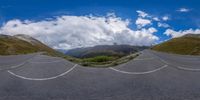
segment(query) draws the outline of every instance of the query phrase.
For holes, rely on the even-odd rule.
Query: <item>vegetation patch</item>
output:
[[[88,58],[77,58],[69,56],[63,55],[58,57],[63,57],[65,59],[70,61],[81,65],[87,67],[91,67],[102,68],[116,66],[120,64],[125,63],[131,60],[132,60],[138,56],[139,56],[139,53],[135,53],[125,56],[121,57],[111,56],[99,56]]]
[[[189,35],[189,36],[188,35],[181,37],[172,39],[163,43],[157,45],[151,48],[154,50],[164,52],[177,54],[186,55],[200,55],[200,37],[193,35],[195,36],[191,35],[193,36]]]
[[[99,63],[111,61],[117,59],[115,57],[107,56],[95,56],[97,57],[88,58],[84,58],[83,61],[86,62],[94,62]]]

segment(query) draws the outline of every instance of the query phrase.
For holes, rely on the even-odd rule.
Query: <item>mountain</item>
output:
[[[151,48],[154,50],[164,52],[179,54],[186,55],[200,55],[200,34],[187,34],[181,37],[175,38],[172,39],[157,45]]]
[[[38,52],[46,52],[46,53],[51,55],[55,55],[59,54],[58,52],[42,43],[39,41],[27,35],[20,34],[18,35],[13,36],[5,35],[0,35],[0,55],[9,55],[24,54]]]
[[[55,50],[60,52],[64,54],[69,50],[63,49],[55,49]]]
[[[129,53],[134,53],[136,52],[144,49],[148,47],[133,46],[127,45],[99,45],[97,46],[92,47],[78,48],[69,50],[64,54],[78,58],[87,58],[99,56],[116,56],[121,57],[127,55],[131,54]]]
[[[184,35],[184,37],[196,37],[200,38],[200,34],[188,34]]]

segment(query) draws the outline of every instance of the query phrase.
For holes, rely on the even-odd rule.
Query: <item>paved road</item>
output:
[[[156,51],[144,50],[140,56],[133,60],[129,62],[115,67],[109,68],[88,68],[80,66],[59,58],[36,54],[13,56],[0,56],[0,100],[200,100],[200,57],[175,55],[155,52]]]

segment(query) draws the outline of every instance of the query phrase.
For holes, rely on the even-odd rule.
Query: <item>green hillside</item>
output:
[[[163,43],[157,45],[151,48],[154,50],[164,52],[177,54],[188,55],[200,55],[200,35],[194,34],[188,34],[186,35],[178,38],[174,38]]]
[[[33,41],[29,42],[25,41],[26,40],[19,39],[19,38],[15,36],[1,35],[0,36],[0,55],[10,55],[25,54],[39,52],[45,52],[50,55],[55,55],[59,54],[58,52],[45,45],[37,40],[30,37],[29,38]],[[24,36],[22,35],[17,35],[20,36]]]

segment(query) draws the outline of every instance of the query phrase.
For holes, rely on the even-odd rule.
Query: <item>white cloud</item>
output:
[[[143,45],[150,45],[154,43],[158,40],[158,37],[153,34],[154,33],[158,31],[153,27],[149,28],[143,28],[139,30],[133,30],[129,27],[130,23],[129,19],[123,20],[119,17],[117,17],[113,14],[108,16],[102,17],[98,17],[90,15],[91,16],[70,16],[66,15],[60,16],[54,19],[48,20],[35,21],[27,20],[24,21],[16,19],[15,20],[11,20],[4,24],[0,29],[0,34],[9,34],[7,35],[24,34],[29,35],[56,49],[68,49],[80,47],[84,47],[98,45],[111,44],[116,43],[120,44]],[[142,20],[140,23],[141,19],[138,23],[143,25],[144,24],[149,24],[150,22],[146,20]]]
[[[153,17],[153,20],[155,21],[159,21],[161,20],[157,17]]]
[[[170,19],[168,16],[163,16],[162,19],[164,21],[166,21]]]
[[[176,11],[181,12],[189,12],[190,10],[191,9],[184,8],[180,8]]]
[[[200,29],[194,29],[196,30],[192,29],[184,30],[175,31],[171,29],[167,29],[164,33],[165,35],[170,36],[173,38],[182,36],[186,34],[200,34]]]
[[[149,16],[146,12],[139,10],[135,11],[138,13],[138,16],[144,18]]]
[[[139,29],[147,25],[152,24],[150,19],[149,18],[151,18],[151,16],[145,12],[140,10],[135,11],[138,13],[138,17],[135,22],[135,24],[136,24],[138,29]],[[148,18],[148,19],[147,19],[147,18]]]
[[[144,19],[139,17],[136,21],[135,23],[139,29],[140,28],[141,28],[147,25],[152,24],[151,22],[152,21],[148,19]]]
[[[158,22],[158,27],[160,27],[167,28],[171,26],[165,23]]]

